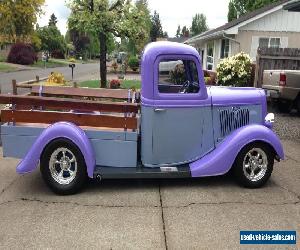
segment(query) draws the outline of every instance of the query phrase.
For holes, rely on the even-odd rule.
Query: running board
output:
[[[142,167],[132,168],[108,167],[96,166],[94,173],[94,178],[101,179],[144,179],[167,178],[190,178],[191,174],[190,169],[188,165],[182,165],[184,166],[171,167],[149,168],[141,166]]]

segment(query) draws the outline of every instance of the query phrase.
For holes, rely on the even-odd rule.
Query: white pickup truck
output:
[[[280,111],[285,112],[289,112],[292,108],[296,108],[300,114],[300,70],[265,70],[263,77],[263,83],[262,87],[266,92],[267,96],[274,100],[274,99],[278,100],[278,107]]]

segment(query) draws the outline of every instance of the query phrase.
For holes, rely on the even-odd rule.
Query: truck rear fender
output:
[[[91,144],[88,138],[83,130],[77,126],[71,123],[67,122],[59,122],[52,125],[45,129],[37,139],[25,157],[20,163],[17,167],[17,173],[22,174],[33,172],[37,167],[41,156],[44,150],[49,143],[54,140],[59,138],[63,138],[68,139],[74,143],[80,150],[85,160],[87,168],[88,176],[92,178],[93,176],[95,165],[95,158],[93,149]]]
[[[239,152],[248,144],[256,141],[260,141],[265,143],[269,145],[274,151],[276,160],[284,159],[284,153],[282,145],[279,139],[275,133],[271,130],[263,125],[248,125],[237,130],[227,137],[210,153],[199,160],[190,164],[191,173],[193,177],[214,176],[221,175],[227,173],[231,168]]]

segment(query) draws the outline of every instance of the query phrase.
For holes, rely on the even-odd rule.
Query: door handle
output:
[[[158,109],[154,109],[155,112],[160,113],[167,111],[165,110],[167,109],[162,109],[156,108]]]

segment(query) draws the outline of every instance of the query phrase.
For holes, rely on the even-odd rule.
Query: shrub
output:
[[[61,84],[65,84],[66,82],[64,77],[63,74],[56,72],[52,72],[50,76],[48,78],[47,83]]]
[[[69,57],[69,62],[74,63],[76,63],[76,59],[72,57],[70,59]]]
[[[137,71],[139,67],[139,60],[135,57],[133,56],[129,58],[128,64],[130,68],[134,71]]]
[[[34,63],[38,59],[36,54],[33,48],[28,44],[21,43],[17,43],[12,46],[8,56],[7,59],[8,62],[11,63],[25,65],[30,65]]]
[[[218,64],[217,69],[217,74],[219,82],[220,85],[231,86],[246,86],[246,85],[251,77],[251,61],[250,56],[242,52],[238,54],[229,58],[224,59]]]
[[[119,89],[121,85],[121,84],[120,80],[116,79],[114,79],[110,81],[110,88],[113,89]]]
[[[114,73],[117,73],[118,67],[118,65],[116,61],[113,61],[112,65],[111,65],[113,69]]]
[[[65,57],[64,53],[60,50],[54,50],[51,54],[52,57],[56,59],[65,59]]]
[[[211,85],[212,84],[211,77],[204,77],[205,83],[207,85]]]
[[[171,73],[170,74],[171,82],[177,84],[181,84],[185,82],[186,81],[185,68],[183,64],[181,63],[182,64],[177,64],[173,70],[169,72]]]

